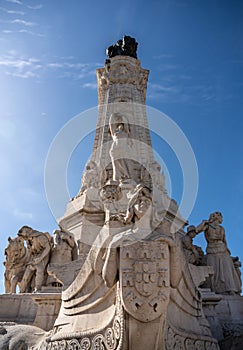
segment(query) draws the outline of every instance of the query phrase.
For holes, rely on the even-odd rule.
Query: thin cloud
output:
[[[12,57],[8,56],[4,57],[0,57],[0,66],[11,67],[19,69],[22,69],[27,66],[32,66],[36,64],[39,60],[35,58],[21,59],[13,59]]]
[[[174,58],[175,56],[176,55],[168,54],[161,54],[159,55],[153,56],[153,59],[158,60],[166,58]]]
[[[7,10],[7,13],[12,14],[21,15],[25,15],[25,12],[21,11]]]
[[[39,78],[47,72],[50,74],[50,72],[56,73],[58,78],[68,78],[74,80],[81,80],[91,76],[95,76],[94,70],[100,65],[96,63],[86,63],[63,61],[61,57],[60,61],[56,60],[52,62],[46,62],[42,59],[40,59],[33,57],[20,57],[16,51],[9,51],[7,55],[3,56],[0,56],[0,69],[5,68],[4,70],[2,69],[2,73],[9,76],[27,79],[28,78]],[[88,83],[83,87],[92,88],[96,88],[96,84]],[[29,32],[22,28],[21,32]]]
[[[6,0],[6,2],[7,2],[15,4],[22,5],[23,3],[19,0]]]
[[[171,64],[163,63],[164,64],[160,64],[158,67],[158,70],[161,71],[170,71],[175,70],[181,67],[178,66],[180,65],[175,64]]]
[[[26,29],[22,29],[17,32],[19,33],[23,33],[28,34],[33,36],[44,37],[45,35],[41,33],[37,33]]]
[[[59,76],[59,78],[69,78],[75,80],[81,80],[89,76],[94,75],[95,75],[94,70],[98,67],[97,63],[88,63],[72,62],[74,63],[59,61],[54,61],[56,62],[51,62],[46,64],[47,69],[48,68],[62,73]]]
[[[197,85],[193,84],[189,84],[180,83],[175,79],[173,84],[169,85],[158,83],[148,84],[148,99],[159,99],[165,101],[169,103],[173,102],[184,102],[197,105],[198,101],[209,102],[215,99],[215,94],[212,87],[202,83]]]
[[[4,56],[0,56],[0,68],[4,66],[4,73],[9,76],[17,77],[26,79],[29,78],[35,78],[39,77],[39,73],[38,72],[42,67],[42,65],[39,60],[33,57],[27,58],[18,58],[16,53],[11,51],[8,55]]]
[[[92,89],[92,90],[97,89],[97,83],[86,83],[82,85],[83,88],[87,88]]]
[[[80,69],[86,69],[84,68],[89,67],[89,64],[77,63],[61,62],[50,62],[52,63],[48,63],[47,66],[51,68],[63,68]]]
[[[43,6],[42,4],[37,4],[39,5],[27,5],[27,8],[34,10],[39,10],[44,7]]]
[[[55,69],[60,69],[64,67],[64,64],[63,63],[59,63],[55,62],[56,63],[49,63],[48,62],[47,67]]]
[[[4,12],[9,14],[24,15],[25,13],[26,12],[20,11],[11,10],[1,7],[0,6],[0,10]]]
[[[168,85],[160,83],[149,83],[148,86],[148,93],[147,95],[148,99],[159,99],[163,101],[169,102],[173,101],[184,100],[184,94],[182,97],[182,94],[178,86],[174,85]]]
[[[30,212],[24,212],[20,210],[17,208],[15,208],[13,212],[13,215],[17,218],[23,220],[32,220],[33,218],[33,214]]]
[[[37,25],[37,24],[33,22],[29,22],[24,20],[18,19],[14,19],[16,20],[12,20],[10,23],[14,24],[18,24],[26,26],[32,26],[30,27],[35,26]]]
[[[38,78],[39,76],[40,75],[32,71],[26,71],[22,73],[20,72],[6,72],[7,75],[11,76],[25,79],[32,78]]]
[[[153,91],[164,92],[176,92],[179,90],[176,87],[172,86],[168,86],[161,84],[152,83],[148,84],[150,89],[155,90]]]
[[[7,29],[2,30],[2,33],[5,34],[16,34],[21,33],[19,34],[24,34],[40,37],[45,37],[45,35],[44,34],[35,32],[30,30],[24,29],[22,29],[15,31]]]

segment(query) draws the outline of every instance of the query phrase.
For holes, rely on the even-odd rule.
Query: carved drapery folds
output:
[[[119,294],[119,285],[117,291],[116,300],[115,304],[116,308],[114,316],[110,322],[108,322],[107,326],[97,330],[92,330],[84,332],[77,332],[73,334],[63,334],[59,335],[58,333],[54,334],[48,341],[46,345],[46,350],[54,350],[59,349],[68,350],[72,349],[79,350],[121,350],[123,342],[124,332],[124,315]]]

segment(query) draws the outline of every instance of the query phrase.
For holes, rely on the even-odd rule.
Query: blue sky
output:
[[[217,210],[223,213],[228,244],[233,256],[239,255],[243,261],[243,217],[242,213],[243,193],[243,166],[242,162],[243,144],[243,39],[243,5],[242,1],[208,0],[127,1],[29,0],[0,0],[0,158],[1,170],[0,189],[2,205],[0,211],[0,280],[4,271],[2,264],[8,236],[14,237],[21,226],[27,224],[39,230],[52,232],[56,225],[45,196],[44,179],[45,160],[51,143],[58,131],[74,116],[97,105],[97,93],[95,69],[104,65],[106,47],[114,43],[125,34],[135,37],[138,42],[138,56],[143,68],[150,69],[147,97],[147,104],[163,112],[174,120],[184,132],[194,151],[199,168],[199,188],[197,200],[189,220],[191,224],[199,224],[201,220],[207,218],[210,212]],[[93,138],[91,133],[73,153],[68,169],[68,184],[71,197],[78,192],[83,168],[91,151]],[[153,137],[154,147],[161,155],[170,173],[173,197],[179,202],[183,191],[181,171],[177,159],[166,144]],[[200,244],[204,244],[203,234],[196,239]],[[1,280],[0,292],[4,292]]]

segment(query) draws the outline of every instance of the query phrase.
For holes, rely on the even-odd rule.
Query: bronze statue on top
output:
[[[137,48],[138,44],[134,38],[125,35],[124,37],[116,42],[116,44],[109,46],[106,51],[107,56],[110,58],[120,55],[125,56],[131,56],[129,57],[137,58]]]

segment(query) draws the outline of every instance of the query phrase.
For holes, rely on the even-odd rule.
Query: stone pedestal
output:
[[[48,331],[53,328],[54,323],[58,315],[60,309],[61,303],[61,294],[59,293],[52,293],[46,294],[42,293],[44,294],[38,294],[32,295],[33,302],[34,301],[37,305],[37,310],[33,325],[45,330]]]
[[[27,324],[33,324],[36,316],[37,310],[37,306],[33,301],[31,294],[4,294],[0,296],[0,322],[13,322]]]
[[[216,312],[216,307],[222,299],[221,295],[216,294],[209,289],[202,289],[200,290],[202,297],[204,314],[209,323],[211,330],[212,334],[217,340],[221,340],[223,337],[223,332],[219,321]]]
[[[243,297],[238,295],[221,295],[221,300],[216,306],[215,310],[219,321],[221,326],[224,337],[233,336],[239,336],[243,334]]]
[[[33,325],[39,327],[44,330],[48,331],[52,328],[59,312],[60,307],[61,303],[61,293],[42,293],[38,294],[7,294],[1,295],[0,300],[0,322],[14,322],[18,324]]]

